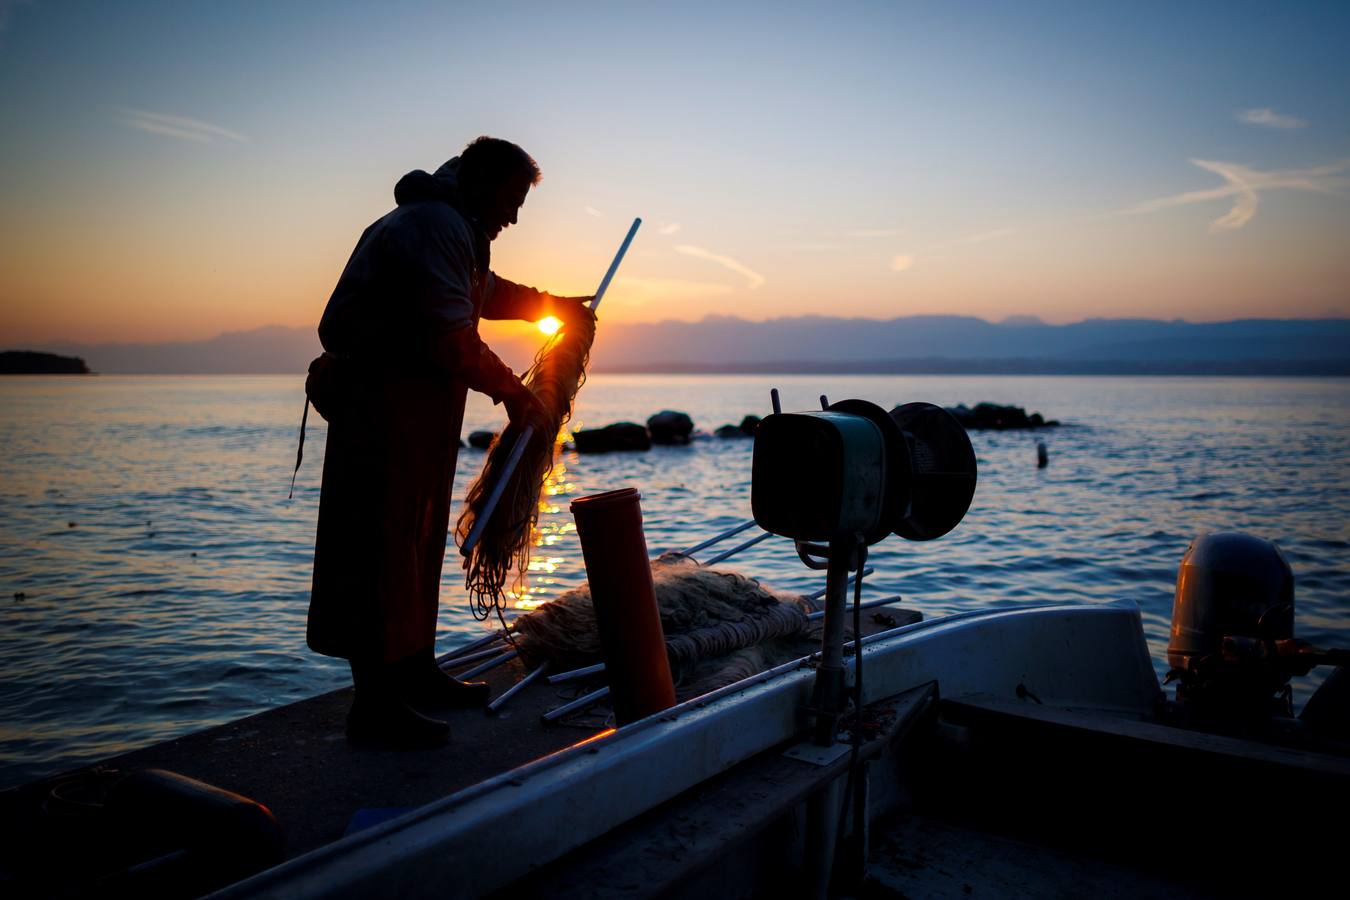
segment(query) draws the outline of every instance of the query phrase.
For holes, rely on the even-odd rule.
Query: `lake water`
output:
[[[349,678],[345,664],[307,651],[304,632],[325,429],[314,415],[294,499],[286,499],[303,396],[299,377],[208,377],[0,378],[0,788],[341,686]],[[913,545],[895,537],[872,549],[868,595],[899,594],[928,617],[1025,601],[1136,601],[1160,672],[1178,562],[1194,534],[1236,528],[1279,541],[1296,572],[1299,636],[1314,642],[1350,646],[1347,463],[1350,458],[1350,380],[1208,378],[595,376],[580,392],[574,427],[643,419],[664,407],[688,412],[704,431],[767,409],[769,387],[780,387],[786,410],[814,408],[817,396],[862,397],[887,407],[904,401],[1017,403],[1067,423],[1059,430],[972,434],[980,465],[980,483],[969,516],[952,534],[937,542]],[[585,578],[567,506],[571,497],[628,486],[640,488],[650,550],[681,548],[748,518],[751,442],[709,439],[687,447],[588,457],[564,452],[543,516],[528,602],[543,601]],[[823,585],[823,574],[802,567],[786,541],[773,539],[736,556],[734,565],[778,588],[809,592]],[[447,648],[481,632],[468,610],[452,547],[443,581],[438,648]],[[500,427],[501,412],[474,394],[465,429]],[[465,449],[460,456],[456,499],[481,466],[482,453]],[[1049,467],[1036,468],[1036,440],[1049,445]]]

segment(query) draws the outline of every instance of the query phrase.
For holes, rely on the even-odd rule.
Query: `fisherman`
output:
[[[479,318],[537,320],[553,315],[565,323],[594,324],[587,297],[558,297],[497,277],[489,267],[490,242],[513,223],[530,188],[541,180],[538,165],[521,147],[500,139],[481,136],[433,174],[418,170],[405,175],[395,186],[396,208],[365,229],[325,309],[318,330],[325,353],[311,364],[306,392],[328,425],[307,636],[311,650],[350,661],[356,695],[347,719],[347,736],[355,744],[397,748],[436,745],[448,738],[448,723],[427,713],[486,704],[487,684],[458,681],[436,666],[433,649],[452,486],[467,388],[487,394],[520,426],[545,422],[548,415],[530,390],[479,338]]]

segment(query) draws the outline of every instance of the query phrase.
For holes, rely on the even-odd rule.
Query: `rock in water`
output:
[[[485,450],[489,448],[495,436],[494,432],[486,431],[475,431],[470,433],[468,440],[469,446],[473,448]]]
[[[690,417],[682,412],[664,410],[649,418],[646,422],[652,444],[665,445],[684,445],[689,443],[694,424]]]
[[[716,429],[714,433],[719,438],[739,439],[754,436],[761,422],[760,417],[753,415],[746,415],[741,421],[739,425],[726,424]]]
[[[973,410],[964,404],[947,408],[947,412],[954,416],[966,430],[996,430],[1036,428],[1058,426],[1057,420],[1046,421],[1040,413],[1034,412],[1028,415],[1024,408],[1012,405],[1003,405],[986,402],[978,403]]]
[[[573,435],[574,446],[579,453],[611,452],[620,451],[645,451],[651,448],[651,439],[646,428],[642,425],[630,422],[619,422],[597,429],[576,431]]]

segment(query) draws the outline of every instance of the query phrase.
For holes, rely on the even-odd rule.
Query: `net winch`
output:
[[[936,540],[950,531],[965,517],[978,480],[975,454],[963,426],[941,407],[919,402],[902,405],[889,412],[866,400],[851,399],[823,405],[820,411],[781,413],[774,391],[774,413],[762,420],[756,433],[752,467],[752,510],[756,523],[766,531],[792,539],[803,562],[810,568],[828,570],[822,651],[811,702],[817,744],[832,745],[847,698],[844,664],[844,620],[849,573],[863,569],[867,548],[894,534],[912,541]]]

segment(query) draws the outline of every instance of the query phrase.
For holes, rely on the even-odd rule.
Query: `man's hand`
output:
[[[553,314],[567,326],[588,325],[593,327],[596,320],[596,314],[590,307],[593,296],[577,296],[573,297],[554,297]]]
[[[510,422],[522,430],[526,427],[534,427],[535,436],[538,437],[549,428],[550,414],[530,389],[522,383],[517,390],[503,398],[503,403],[506,409]]]

